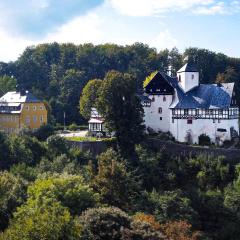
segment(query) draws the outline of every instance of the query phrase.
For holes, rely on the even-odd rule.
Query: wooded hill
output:
[[[6,76],[14,77],[17,81],[18,86],[31,91],[38,97],[42,98],[48,102],[51,110],[52,120],[59,123],[63,123],[63,112],[66,111],[66,120],[68,124],[74,122],[79,124],[84,122],[84,119],[80,116],[78,107],[80,95],[83,88],[88,81],[96,78],[103,79],[106,73],[111,70],[116,70],[121,72],[133,74],[140,90],[145,78],[155,70],[160,70],[166,72],[169,65],[172,66],[173,75],[182,66],[183,60],[186,56],[197,65],[200,71],[200,83],[213,83],[217,81],[224,82],[236,82],[237,92],[240,91],[240,58],[231,58],[221,53],[216,53],[205,49],[191,48],[186,49],[182,55],[175,47],[171,50],[166,49],[159,52],[155,49],[141,43],[125,46],[120,46],[113,44],[96,45],[88,44],[80,45],[51,43],[53,44],[41,44],[37,46],[28,47],[18,59],[17,61],[8,63],[0,62],[0,76],[5,76],[0,78],[0,87],[3,80],[4,84],[1,85],[6,86]],[[11,87],[3,90],[12,90],[12,85],[8,84]],[[238,94],[238,103],[240,103],[240,94]]]

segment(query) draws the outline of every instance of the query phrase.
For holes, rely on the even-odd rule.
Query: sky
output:
[[[124,45],[132,44],[135,42],[142,42],[159,50],[176,47],[182,52],[188,47],[194,47],[205,48],[217,52],[221,52],[232,57],[240,57],[240,0],[8,0],[0,0],[0,60],[5,62],[14,61],[19,57],[26,47],[44,43],[56,42],[63,43],[69,42],[77,44],[90,43],[96,44],[113,43]]]

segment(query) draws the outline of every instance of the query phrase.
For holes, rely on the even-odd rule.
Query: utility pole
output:
[[[63,114],[64,120],[64,130],[66,130],[66,124],[65,119],[66,117],[65,110]]]

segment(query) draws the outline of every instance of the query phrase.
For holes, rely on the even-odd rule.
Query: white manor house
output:
[[[199,143],[199,136],[205,134],[210,137],[211,142],[221,145],[226,140],[230,140],[239,135],[239,109],[236,103],[235,94],[234,83],[203,84],[199,84],[199,73],[194,64],[186,63],[177,73],[177,77],[171,77],[159,71],[152,74],[144,83],[144,93],[139,95],[144,109],[144,121],[148,132],[170,132],[177,141],[182,142]],[[105,132],[104,125],[104,120],[98,113],[96,109],[92,109],[91,119],[89,121],[89,131],[93,133]]]
[[[239,132],[239,109],[236,103],[235,94],[234,83],[204,84],[199,84],[199,72],[193,64],[187,63],[177,72],[177,77],[171,77],[161,72],[154,73],[144,84],[144,92],[142,100],[145,115],[144,120],[147,129],[157,132],[170,132],[178,142],[187,142],[198,143],[200,134],[205,134],[209,136],[212,142],[218,144],[222,144],[224,140],[230,140],[234,137],[238,136]]]

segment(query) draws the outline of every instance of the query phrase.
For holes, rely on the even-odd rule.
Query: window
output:
[[[174,118],[172,118],[172,123],[174,123]]]
[[[221,121],[222,120],[218,119],[218,123],[221,123]]]
[[[179,79],[178,77],[179,82],[181,82],[181,75],[179,75]]]
[[[162,120],[162,117],[160,117],[160,120]]]
[[[37,107],[35,106],[33,106],[33,110],[36,111],[37,109]]]
[[[33,116],[33,120],[35,124],[37,121],[37,116]]]
[[[163,102],[167,101],[166,100],[166,96],[163,96]]]
[[[218,128],[217,131],[220,132],[227,132],[227,130],[226,129]]]
[[[161,114],[162,112],[162,108],[160,106],[158,109],[158,113]]]
[[[217,120],[213,119],[213,123],[217,122],[215,121]]]
[[[39,107],[40,110],[44,110],[44,107],[42,106]]]
[[[156,101],[155,100],[154,96],[152,99],[152,102]]]
[[[25,108],[28,112],[29,110],[29,106],[26,106]]]
[[[187,124],[192,124],[192,119],[188,118],[190,119],[187,119]]]
[[[42,116],[40,116],[40,122],[42,123],[44,119],[44,117]]]
[[[26,124],[29,124],[30,122],[30,117],[28,116],[26,116],[25,121]]]
[[[194,74],[191,75],[192,81],[194,78]]]
[[[184,109],[184,115],[188,115],[188,109]]]

